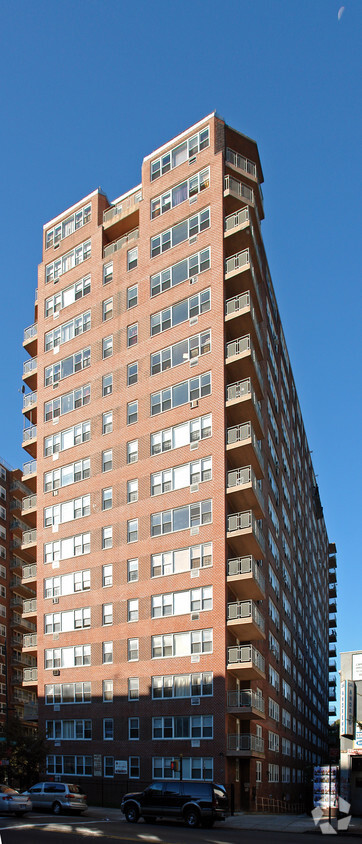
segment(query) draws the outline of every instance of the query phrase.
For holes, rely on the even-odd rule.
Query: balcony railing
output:
[[[38,677],[38,669],[36,668],[25,668],[23,672],[23,681],[26,682],[37,681]]]
[[[36,508],[37,504],[37,495],[31,495],[25,497],[22,502],[22,514],[26,513],[29,510]]]
[[[29,631],[36,632],[36,625],[33,623],[14,612],[13,617],[11,621],[11,627],[19,627],[28,629]]]
[[[248,485],[251,485],[260,501],[263,502],[263,496],[260,488],[259,483],[251,466],[247,466],[234,469],[227,472],[226,481],[227,490],[236,487],[240,487]]]
[[[36,612],[37,608],[37,600],[35,599],[32,599],[28,600],[24,600],[23,603],[23,613]]]
[[[122,202],[116,204],[104,211],[103,216],[103,223],[107,223],[111,222],[113,218],[121,214],[129,213],[136,209],[137,206],[142,199],[142,191],[138,191],[138,192],[129,197],[122,200]]]
[[[10,606],[11,608],[15,608],[17,607],[23,609],[23,600],[20,596],[16,595],[14,595],[10,600]]]
[[[248,511],[240,512],[228,515],[227,520],[227,532],[232,533],[251,528],[257,539],[260,546],[265,550],[265,542],[264,537],[256,519],[252,511]]]
[[[227,739],[227,748],[229,751],[244,752],[251,752],[264,753],[264,740],[258,736],[250,734],[228,734]]]
[[[228,316],[239,313],[243,310],[250,309],[252,319],[254,328],[257,335],[260,347],[263,348],[262,338],[259,326],[257,322],[255,310],[252,303],[250,293],[249,291],[243,293],[228,299],[225,303],[225,315]]]
[[[137,228],[128,233],[117,240],[111,243],[104,248],[104,252],[103,255],[105,259],[115,252],[123,248],[125,245],[138,239],[139,235],[139,229]]]
[[[226,401],[232,401],[246,397],[250,395],[261,429],[263,429],[263,421],[260,406],[261,408],[260,401],[257,399],[250,377],[227,385],[226,390]]]
[[[227,575],[231,577],[246,574],[252,574],[259,584],[260,587],[263,592],[265,591],[265,578],[255,560],[251,555],[247,556],[227,559]]]
[[[249,249],[246,249],[242,251],[231,256],[225,260],[225,274],[228,274],[244,267],[248,266],[251,262],[251,257]]]
[[[23,464],[23,476],[35,474],[37,470],[37,462],[36,460],[32,460],[27,462]]]
[[[248,334],[231,341],[226,344],[226,360],[249,351],[250,351],[254,365],[261,387],[263,387],[263,378],[250,335]]]
[[[23,566],[22,569],[22,581],[35,578],[37,574],[37,565],[35,564],[30,564],[32,565]]]
[[[225,191],[229,190],[241,198],[243,198],[255,205],[254,195],[254,191],[248,186],[236,179],[228,175],[224,179],[224,189]]]
[[[246,601],[227,603],[227,621],[233,621],[247,619],[252,619],[255,623],[262,631],[264,634],[265,628],[265,622],[259,610],[253,601],[247,600]]]
[[[32,426],[23,430],[22,439],[23,443],[35,439],[37,436],[37,428],[36,426]]]
[[[238,646],[232,646],[227,648],[227,664],[230,665],[248,663],[254,663],[252,664],[263,673],[265,670],[265,659],[255,647],[251,645],[240,645]]]
[[[28,393],[23,395],[23,409],[26,409],[33,406],[37,403],[37,393],[35,390],[34,392]]]
[[[227,147],[226,150],[226,161],[241,170],[257,179],[257,169],[255,163],[244,156],[231,149]]]
[[[36,543],[37,537],[37,530],[35,529],[31,529],[33,530],[28,530],[23,532],[22,537],[22,546],[24,546]]]
[[[231,231],[235,228],[246,223],[250,222],[250,215],[249,206],[245,206],[245,207],[236,212],[229,215],[224,218],[224,228],[225,232]]]
[[[23,647],[26,648],[31,647],[35,647],[37,644],[37,635],[36,633],[34,634],[24,634],[23,639]]]
[[[257,439],[250,422],[249,422],[230,427],[227,430],[227,445],[233,445],[238,443],[242,443],[247,440],[251,440],[254,449],[257,454],[258,460],[261,466],[264,467],[264,459]]]
[[[264,714],[265,710],[265,701],[261,694],[249,689],[245,690],[229,690],[227,693],[227,707],[247,711],[254,709]]]
[[[25,376],[37,369],[37,358],[36,357],[32,358],[31,358],[23,363],[23,376]]]
[[[36,323],[24,329],[24,343],[28,340],[37,336],[37,331],[38,327],[37,323]]]

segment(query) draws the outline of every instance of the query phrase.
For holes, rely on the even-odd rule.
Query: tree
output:
[[[6,742],[2,742],[3,748],[3,758],[9,759],[9,765],[0,767],[0,778],[2,782],[6,781],[13,787],[23,790],[30,786],[39,779],[41,774],[45,771],[46,756],[49,751],[45,735],[37,730],[33,730],[16,716],[10,716],[5,733]]]

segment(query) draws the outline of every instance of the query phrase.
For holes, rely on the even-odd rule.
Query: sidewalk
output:
[[[305,814],[300,815],[290,814],[243,813],[236,813],[235,815],[229,816],[225,822],[219,823],[215,826],[215,830],[220,829],[238,829],[281,832],[306,833],[314,833],[321,834],[316,828],[312,817]],[[85,816],[92,818],[107,818],[113,822],[118,821],[125,822],[125,818],[120,809],[96,807],[90,806]],[[352,818],[347,835],[357,835],[362,836],[362,818]]]

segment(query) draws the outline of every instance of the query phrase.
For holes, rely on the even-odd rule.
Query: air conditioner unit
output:
[[[56,242],[58,243],[54,243],[54,249],[58,249],[60,246],[60,242]]]
[[[198,323],[198,316],[194,316],[196,317],[192,317],[189,321],[189,324],[190,326],[194,325]]]
[[[192,654],[194,655],[191,655],[191,663],[199,663],[200,661],[200,656],[196,654]]]
[[[191,578],[194,578],[199,577],[199,569],[192,569],[190,573]]]
[[[196,366],[198,363],[199,362],[198,357],[197,358],[193,358],[190,362],[190,367]]]
[[[199,485],[198,483],[194,483],[190,485],[190,493],[194,493],[199,491]]]
[[[194,536],[199,534],[199,528],[198,526],[194,526],[190,528],[190,536]]]
[[[190,406],[192,410],[193,409],[197,408],[199,404],[198,401],[199,400],[193,400],[190,402]]]
[[[196,202],[197,200],[197,196],[199,195],[196,195],[194,196],[189,199],[189,203],[190,205]]]
[[[190,444],[190,450],[194,450],[197,449],[199,444],[198,441],[195,441]]]
[[[53,496],[57,496],[59,491],[56,489],[57,490],[53,490]]]
[[[193,612],[195,613],[191,613],[191,620],[194,621],[198,621],[200,618],[200,614],[197,612]]]
[[[59,639],[59,633],[53,633],[53,639],[54,641]]]
[[[191,165],[195,163],[196,163],[196,156],[197,155],[193,156],[189,159],[189,165]]]
[[[53,669],[53,676],[60,676],[60,671],[59,669],[55,669],[54,671]]]
[[[198,280],[198,275],[193,275],[189,280],[190,285],[191,285],[195,284]]]
[[[189,244],[191,245],[197,242],[197,235],[195,235],[189,238]]]
[[[59,597],[53,597],[52,601],[54,605],[55,604],[59,604]]]

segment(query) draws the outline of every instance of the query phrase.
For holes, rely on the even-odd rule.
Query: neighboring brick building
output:
[[[23,688],[24,670],[36,670],[36,656],[28,656],[22,652],[23,634],[28,630],[28,623],[23,617],[23,599],[31,599],[35,594],[32,584],[27,578],[28,574],[27,567],[23,565],[24,557],[21,551],[22,539],[29,526],[23,520],[23,506],[29,491],[22,481],[22,472],[18,469],[13,469],[0,457],[0,675],[0,734],[5,735],[8,720],[15,715],[27,724],[27,728],[32,731],[37,720],[37,709],[36,694],[33,688],[27,689]]]
[[[31,356],[24,367],[24,380],[31,390],[24,395],[24,445],[33,460],[28,467],[27,482],[37,496],[37,537],[31,536],[25,547],[37,566],[38,596],[27,617],[38,624],[37,637],[26,636],[26,652],[38,655],[39,719],[47,722],[52,747],[47,774],[74,778],[95,775],[85,784],[91,799],[102,799],[118,801],[121,791],[156,778],[178,776],[179,754],[183,754],[183,778],[209,778],[235,785],[236,805],[255,807],[255,796],[301,798],[304,769],[324,756],[328,716],[328,540],[308,446],[261,235],[263,177],[256,144],[212,114],[143,160],[142,183],[111,204],[99,189],[44,226],[43,261],[39,268],[35,324],[25,331],[24,346]]]

